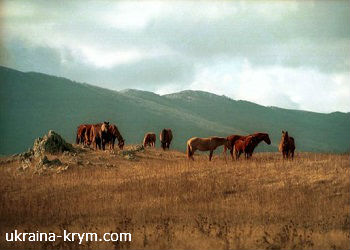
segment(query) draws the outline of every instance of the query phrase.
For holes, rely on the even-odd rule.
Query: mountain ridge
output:
[[[117,124],[128,143],[140,143],[145,132],[152,131],[158,133],[163,127],[171,127],[174,131],[174,148],[184,151],[187,138],[194,136],[205,137],[213,135],[224,136],[231,134],[249,134],[257,131],[268,132],[272,140],[272,146],[260,145],[257,150],[268,151],[276,151],[279,142],[281,130],[288,130],[292,136],[296,137],[297,150],[306,151],[331,152],[350,152],[349,147],[350,136],[348,130],[350,123],[350,113],[339,112],[325,113],[269,107],[242,100],[236,100],[204,91],[188,90],[162,95],[147,91],[131,89],[127,89],[120,91],[111,90],[84,83],[79,83],[63,77],[52,76],[35,72],[23,72],[0,66],[1,130],[0,154],[8,154],[15,153],[25,150],[30,146],[35,138],[41,136],[51,129],[56,130],[69,141],[73,142],[76,128],[80,123],[91,123],[107,120]]]

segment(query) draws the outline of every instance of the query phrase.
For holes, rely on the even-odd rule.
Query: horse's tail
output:
[[[147,134],[144,138],[143,142],[143,146],[146,147]]]
[[[192,152],[191,147],[189,143],[187,143],[187,156],[189,159],[192,155]]]
[[[79,136],[79,132],[77,132],[76,137],[76,144],[79,144],[80,141]]]

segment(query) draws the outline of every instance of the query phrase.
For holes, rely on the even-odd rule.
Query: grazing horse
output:
[[[295,146],[295,141],[293,137],[289,137],[288,132],[286,131],[282,131],[282,135],[280,144],[279,145],[279,151],[282,152],[283,158],[287,158],[287,160],[290,155],[293,161],[294,156]]]
[[[162,147],[164,151],[166,148],[169,149],[171,141],[172,141],[173,137],[172,130],[168,128],[169,129],[163,129],[161,132],[159,138],[160,136],[161,147]]]
[[[270,145],[271,141],[268,134],[266,133],[256,133],[248,136],[242,137],[235,142],[234,146],[234,150],[236,158],[236,160],[238,160],[241,154],[244,153],[246,159],[249,159],[252,155],[256,147],[261,141],[265,141],[266,144]]]
[[[236,135],[234,134],[227,137],[228,142],[229,140],[229,145],[231,145],[230,152],[230,153],[232,160],[234,159],[233,154],[234,147],[232,145],[234,145],[236,141],[242,138],[246,137],[247,136]],[[225,155],[228,147],[225,144],[224,149],[224,150]]]
[[[105,123],[101,123],[92,125],[90,133],[90,138],[91,142],[95,144],[95,148],[97,151],[97,146],[100,150],[102,146],[102,149],[105,150],[105,145],[108,141],[108,136],[109,122],[103,122]]]
[[[215,137],[203,138],[193,137],[187,141],[187,153],[188,159],[190,159],[194,160],[193,154],[194,155],[195,150],[206,151],[210,151],[209,157],[209,161],[211,161],[214,150],[218,147],[223,145],[229,148],[231,148],[230,142],[226,138],[222,137]]]
[[[124,146],[125,142],[125,141],[119,131],[116,125],[114,124],[113,124],[108,127],[107,141],[106,139],[106,141],[110,143],[110,149],[114,149],[115,140],[118,139],[118,147],[122,150]]]
[[[146,147],[146,146],[155,147],[156,139],[156,134],[152,132],[149,132],[145,134],[143,142],[143,146]]]

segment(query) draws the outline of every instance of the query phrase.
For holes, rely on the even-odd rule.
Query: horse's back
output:
[[[173,134],[171,129],[167,129],[168,133],[168,138],[169,142],[171,142],[173,138]]]
[[[295,141],[293,137],[289,137],[289,142],[290,146],[289,144],[291,150],[295,150]]]

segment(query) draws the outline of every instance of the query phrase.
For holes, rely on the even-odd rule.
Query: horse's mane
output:
[[[112,132],[112,136],[116,137],[118,140],[119,141],[124,141],[124,140],[117,127],[117,126],[113,124],[113,125],[110,126]]]

